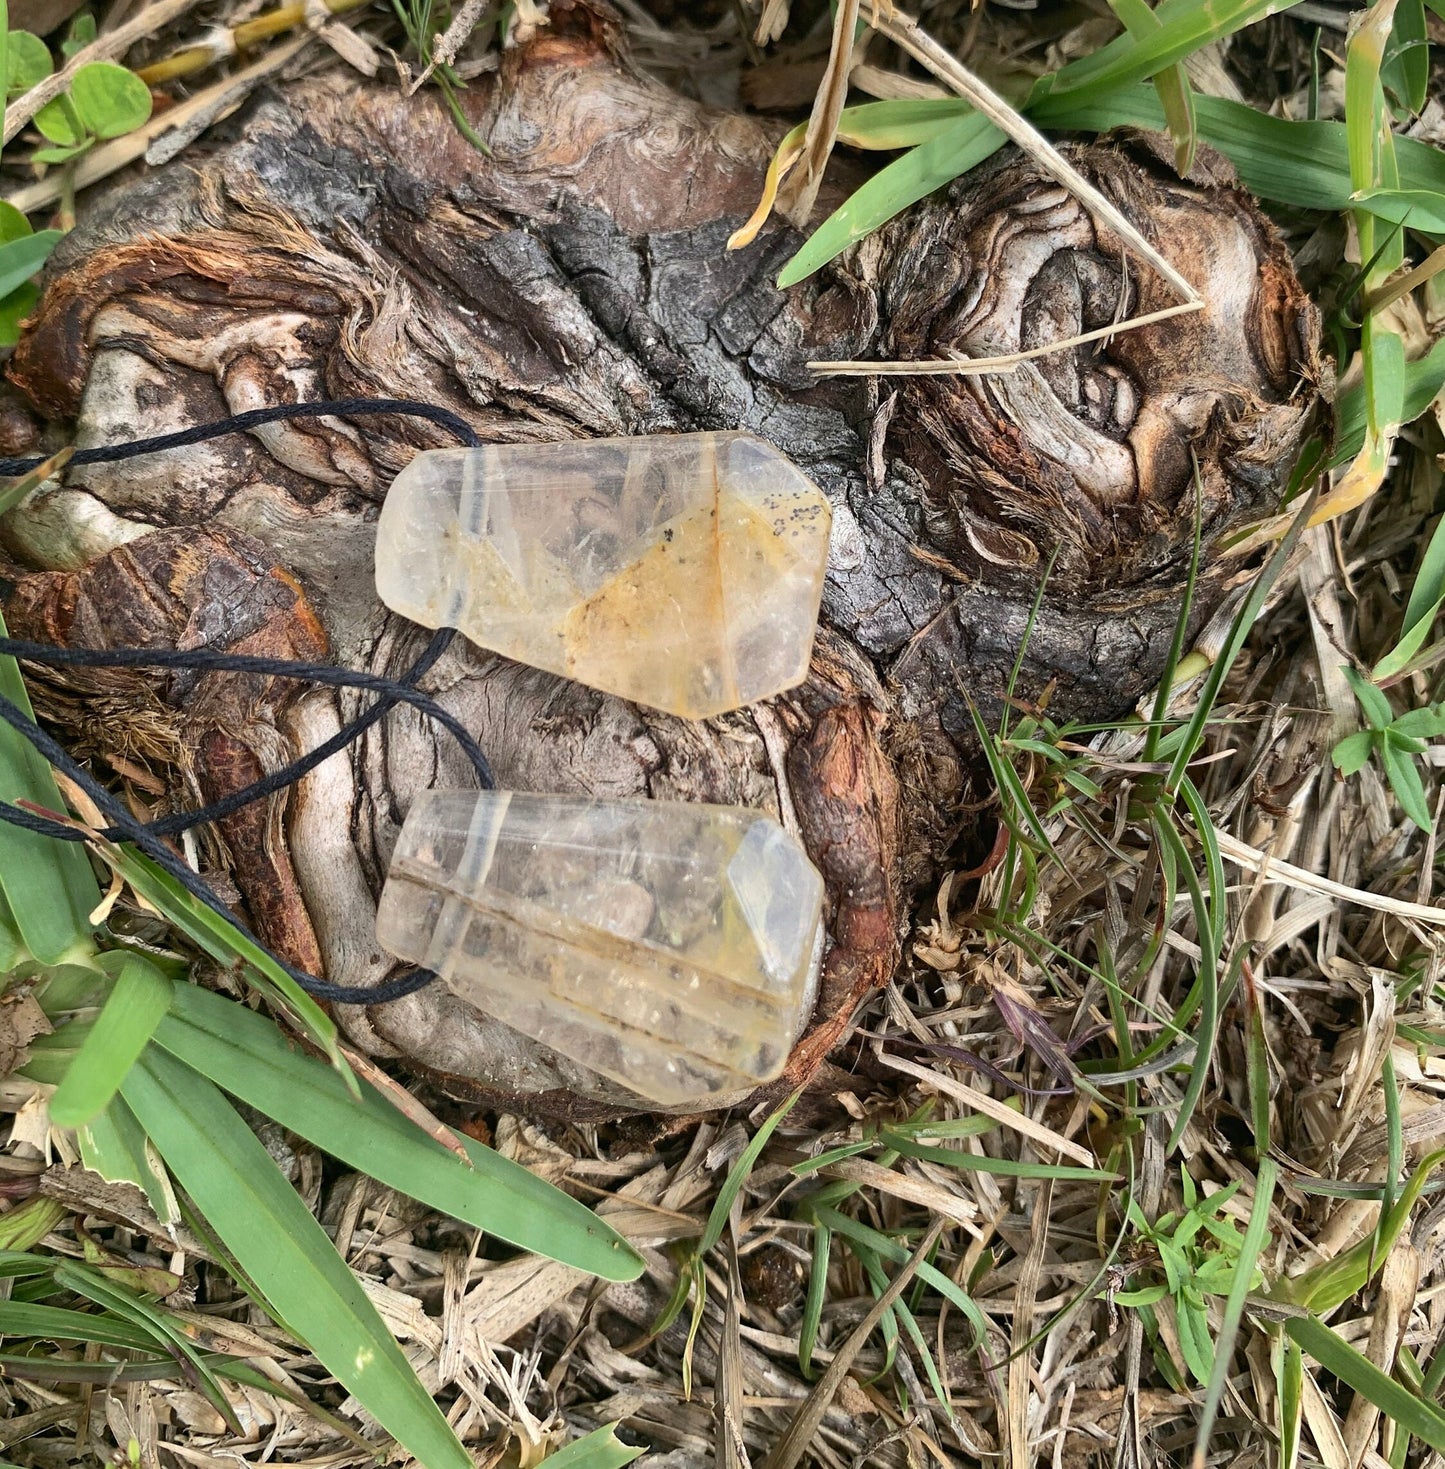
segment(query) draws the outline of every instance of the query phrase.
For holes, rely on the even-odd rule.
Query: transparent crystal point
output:
[[[744,433],[707,433],[429,451],[417,455],[391,485],[377,528],[377,594],[389,608],[426,627],[455,626],[483,648],[655,708],[690,718],[707,718],[780,693],[806,677],[826,569],[831,513],[823,493],[771,446]]]
[[[813,1007],[821,945],[822,879],[797,842],[764,813],[744,808],[500,792],[429,792],[413,802],[378,906],[377,938],[389,953],[435,970],[460,998],[533,1039],[660,1105],[688,1104],[771,1080],[779,1074]]]

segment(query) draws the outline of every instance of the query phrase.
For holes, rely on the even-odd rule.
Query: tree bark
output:
[[[1196,621],[1242,568],[1217,553],[1225,532],[1271,509],[1314,411],[1318,322],[1276,233],[1211,154],[1182,182],[1156,140],[1134,135],[1066,151],[1203,293],[1207,308],[989,378],[817,379],[809,360],[999,352],[1034,346],[1173,303],[1166,287],[1013,149],[898,218],[809,282],[781,293],[772,282],[801,237],[777,224],[734,254],[724,241],[755,203],[775,137],[755,119],[710,112],[629,70],[615,23],[598,4],[558,0],[548,29],[465,95],[492,157],[471,150],[437,102],[332,76],[265,97],[211,150],[113,193],[65,243],[9,376],[40,413],[90,444],[139,437],[275,402],[363,395],[424,398],[456,409],[494,442],[743,427],[772,441],[818,482],[835,510],[830,567],[812,676],[794,693],[716,721],[683,722],[465,647],[439,664],[425,686],[476,733],[505,786],[764,806],[799,833],[828,883],[830,945],[816,1024],[792,1058],[789,1085],[816,1072],[864,997],[896,972],[911,897],[964,824],[960,794],[973,743],[969,700],[993,723],[1021,648],[1020,698],[1048,697],[1057,717],[1115,718],[1157,682],[1179,613],[1198,499],[1206,548]],[[24,635],[101,645],[327,647],[336,662],[399,673],[422,637],[378,606],[370,573],[374,518],[391,476],[436,433],[411,421],[299,421],[136,462],[88,468],[10,518],[11,626]],[[225,827],[216,850],[267,942],[343,984],[378,983],[392,968],[372,937],[374,903],[401,818],[417,790],[470,782],[446,738],[400,711],[278,805]],[[53,708],[90,750],[126,752],[140,727],[191,790],[213,796],[323,739],[356,704],[234,677],[171,682],[71,674]],[[343,1017],[358,1042],[512,1106],[590,1116],[627,1102],[436,988]],[[102,697],[117,715],[87,728],[84,705]]]

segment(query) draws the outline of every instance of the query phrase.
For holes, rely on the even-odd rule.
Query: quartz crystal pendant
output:
[[[426,627],[453,626],[484,648],[645,705],[690,718],[710,717],[780,693],[806,677],[826,569],[831,513],[822,492],[771,446],[744,433],[707,433],[429,451],[418,454],[393,482],[380,517],[376,551],[377,594],[389,608]]]
[[[435,970],[459,997],[502,1022],[657,1104],[686,1105],[777,1078],[813,1007],[821,948],[823,881],[797,842],[766,814],[745,808],[501,792],[428,792],[413,802],[378,906],[377,938],[391,954]]]

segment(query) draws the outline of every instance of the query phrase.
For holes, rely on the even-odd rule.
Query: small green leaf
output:
[[[13,98],[26,92],[50,75],[54,69],[50,51],[41,38],[27,31],[17,30],[8,33],[5,63],[7,98]]]
[[[69,146],[82,142],[85,135],[76,110],[68,97],[63,95],[50,101],[35,114],[34,123],[39,132],[52,143]]]
[[[34,282],[26,282],[0,300],[0,347],[14,346],[19,340],[22,322],[32,313],[39,299],[40,291]]]
[[[102,1010],[49,1102],[50,1121],[58,1127],[76,1128],[90,1122],[104,1110],[171,1005],[173,986],[153,965],[137,954],[132,954],[121,971]]]
[[[1421,830],[1428,833],[1432,828],[1432,822],[1420,773],[1412,757],[1402,752],[1387,741],[1381,747],[1382,762],[1391,788],[1405,813]]]
[[[7,295],[38,272],[62,236],[62,232],[57,230],[44,230],[0,244],[0,297]]]
[[[1401,731],[1398,722],[1382,732],[1383,744],[1399,752],[1413,756],[1421,755],[1427,748],[1427,741],[1423,738]]]
[[[81,156],[92,148],[95,140],[88,138],[73,145],[42,148],[36,150],[31,156],[31,162],[46,164],[62,164]]]
[[[1382,731],[1390,726],[1394,718],[1393,711],[1385,695],[1376,687],[1365,679],[1351,667],[1344,666],[1342,671],[1363,710],[1372,729]]]
[[[1332,755],[1333,763],[1345,777],[1353,776],[1367,763],[1376,743],[1376,735],[1370,731],[1360,731],[1341,740],[1334,748]]]
[[[67,37],[61,44],[61,51],[66,60],[72,59],[77,53],[97,40],[97,24],[94,15],[88,11],[83,11],[72,20]]]
[[[6,201],[0,200],[0,243],[27,237],[34,233],[27,218],[18,208]]]
[[[70,95],[83,126],[93,135],[103,139],[119,137],[142,126],[151,116],[152,100],[150,90],[138,76],[124,67],[110,62],[93,62],[79,68],[71,82]]]
[[[1116,1292],[1112,1299],[1120,1305],[1132,1307],[1153,1305],[1168,1294],[1168,1287],[1161,1283],[1133,1290]]]
[[[1393,733],[1427,740],[1445,736],[1445,706],[1432,707],[1426,706],[1409,711],[1394,722],[1391,728]]]

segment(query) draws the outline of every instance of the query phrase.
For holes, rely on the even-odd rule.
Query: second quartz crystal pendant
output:
[[[778,1076],[814,1005],[821,941],[822,879],[797,842],[764,813],[742,808],[498,792],[429,792],[414,801],[393,857],[377,915],[377,939],[391,954],[434,970],[459,997],[509,1026],[657,1104],[683,1105],[750,1088]]]
[[[771,446],[744,433],[708,433],[430,451],[420,454],[395,478],[377,527],[377,592],[387,607],[427,627],[453,626],[484,648],[651,707],[694,719],[710,717],[777,694],[803,681],[809,664],[826,568],[831,513],[822,492]]]

